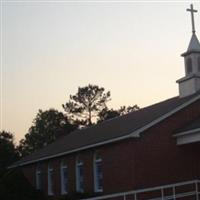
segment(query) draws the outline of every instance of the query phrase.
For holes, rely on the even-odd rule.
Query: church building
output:
[[[192,36],[187,50],[182,55],[184,60],[185,76],[177,81],[179,88],[179,95],[119,117],[111,119],[91,127],[75,131],[57,140],[53,143],[15,163],[12,168],[19,167],[32,185],[37,189],[43,191],[50,200],[56,200],[71,194],[82,194],[82,199],[95,200],[151,200],[164,200],[169,199],[192,200],[196,200],[200,199],[200,112],[200,44],[195,32],[194,13],[197,12],[192,5],[187,11],[191,12],[192,24]]]

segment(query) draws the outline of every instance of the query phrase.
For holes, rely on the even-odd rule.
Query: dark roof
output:
[[[179,130],[178,129],[178,133],[184,132],[196,129],[200,128],[200,116],[199,118],[191,122],[185,126],[183,127]]]
[[[23,158],[19,161],[12,166],[22,165],[34,162],[41,160],[48,159],[49,157],[58,156],[64,152],[71,152],[84,147],[95,144],[119,138],[123,136],[128,136],[135,131],[149,124],[150,123],[182,105],[194,97],[194,95],[187,97],[183,98],[175,97],[161,102],[141,109],[125,115],[118,117],[112,119],[93,126],[92,127],[74,131],[68,135],[64,136],[57,140],[53,143],[48,145],[42,149],[37,151],[29,156]]]

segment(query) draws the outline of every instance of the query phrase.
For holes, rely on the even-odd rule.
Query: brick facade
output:
[[[61,157],[52,159],[51,161],[54,169],[54,196],[49,199],[56,199],[61,196],[60,177],[60,164],[62,159],[65,158],[68,166],[69,182],[69,192],[73,192],[76,191],[75,165],[77,155],[82,159],[84,168],[84,192],[93,194],[94,190],[93,159],[94,153],[98,150],[102,158],[103,166],[103,194],[122,192],[130,190],[155,186],[172,183],[180,181],[196,179],[200,177],[200,160],[199,162],[200,145],[196,143],[188,145],[176,146],[176,140],[173,136],[182,126],[192,121],[200,116],[200,99],[198,101],[176,113],[172,116],[166,119],[142,133],[141,137],[137,138],[123,140],[115,143],[111,143],[97,148],[93,148]],[[35,187],[35,176],[36,164],[31,164],[22,167],[24,174]],[[43,175],[43,186],[45,194],[47,194],[47,171],[48,161],[42,161]]]

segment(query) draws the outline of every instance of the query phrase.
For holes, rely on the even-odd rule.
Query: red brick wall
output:
[[[96,149],[101,154],[103,162],[103,185],[104,193],[110,193],[121,192],[141,188],[148,187],[177,182],[184,180],[190,180],[199,177],[200,173],[200,165],[199,158],[200,148],[199,144],[179,146],[176,145],[176,139],[171,136],[176,133],[176,130],[196,118],[200,116],[200,101],[177,113],[153,127],[143,133],[141,137],[136,139],[130,139],[88,150],[62,157],[66,159],[68,167],[70,192],[75,191],[75,162],[77,154],[84,162],[84,191],[91,194],[94,190],[93,178],[93,156]],[[56,184],[54,189],[56,198],[60,196],[60,162],[62,158],[57,158],[52,160],[55,171],[54,175]],[[34,165],[24,166],[24,172],[32,184],[35,184],[35,169]],[[44,184],[45,192],[47,195],[47,171],[48,161],[43,162],[44,172]]]
[[[124,191],[132,188],[131,178],[130,174],[132,173],[131,168],[134,166],[131,166],[131,157],[134,152],[129,152],[133,150],[132,143],[128,140],[124,141],[98,148],[98,153],[100,153],[102,157],[103,163],[103,183],[104,193],[109,193],[117,191]],[[75,176],[75,164],[76,158],[78,155],[82,161],[83,159],[84,167],[84,191],[87,193],[93,193],[94,189],[93,162],[93,158],[96,148],[91,150],[84,151],[77,154],[70,155],[60,158],[52,159],[51,162],[54,168],[54,180],[55,178],[54,196],[55,198],[59,197],[61,193],[60,188],[60,163],[63,158],[65,158],[67,163],[69,176],[69,181],[70,185],[69,191],[72,192],[76,191]],[[23,170],[25,175],[34,186],[35,184],[35,175],[36,165],[23,166]],[[44,185],[43,185],[45,194],[48,194],[47,185],[47,180],[48,162],[42,162]]]
[[[199,162],[200,144],[196,144],[177,146],[176,143],[176,139],[171,136],[177,132],[175,131],[184,125],[200,116],[200,100],[192,105],[185,109],[177,113],[173,116],[164,121],[156,126],[152,127],[147,131],[143,133],[141,138],[136,142],[137,156],[135,160],[136,164],[136,170],[135,183],[137,188],[146,187],[163,184],[167,184],[184,180],[191,180],[199,177]]]

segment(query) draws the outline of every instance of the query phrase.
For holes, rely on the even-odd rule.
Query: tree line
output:
[[[105,91],[105,88],[90,84],[84,87],[79,87],[77,93],[74,95],[70,95],[69,101],[62,105],[64,112],[62,112],[52,108],[44,111],[40,109],[37,114],[33,121],[31,126],[28,131],[25,135],[23,139],[22,138],[17,146],[14,142],[14,137],[12,133],[4,131],[0,131],[0,177],[2,173],[3,174],[7,166],[21,157],[28,155],[39,149],[40,149],[56,140],[58,138],[70,133],[74,130],[92,126],[98,123],[101,123],[107,120],[138,110],[140,108],[136,105],[130,106],[122,106],[118,109],[108,108],[107,104],[111,99],[111,95],[110,91]]]

